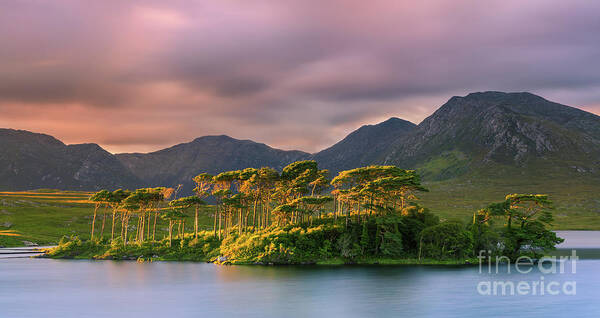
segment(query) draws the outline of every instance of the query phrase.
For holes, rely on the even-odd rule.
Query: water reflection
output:
[[[600,275],[596,274],[600,266],[600,249],[578,249],[577,273],[543,274],[534,266],[529,274],[522,274],[502,268],[498,273],[479,273],[479,266],[359,266],[337,267],[303,266],[220,266],[202,263],[170,262],[147,263],[104,261],[30,259],[0,259],[0,317],[202,317],[206,316],[283,317],[323,316],[328,317],[471,317],[494,316],[529,317],[597,317],[600,313]],[[483,296],[477,293],[477,284],[486,280],[517,281],[538,281],[542,275],[546,281],[564,282],[576,280],[578,293],[574,296]],[[570,255],[571,250],[557,250],[558,255]],[[567,235],[567,242],[575,242]]]
[[[440,316],[472,317],[510,315],[515,317],[530,316],[562,317],[568,312],[577,317],[594,316],[600,312],[596,300],[600,294],[600,275],[596,274],[600,260],[584,260],[577,264],[577,273],[546,275],[546,280],[566,281],[576,279],[577,284],[577,296],[522,296],[507,297],[478,295],[476,287],[481,280],[539,280],[542,273],[535,267],[526,275],[501,269],[498,274],[479,273],[479,267],[399,266],[302,267],[296,266],[222,266],[200,263],[170,263],[166,262],[144,263],[129,262],[29,259],[0,260],[0,317],[95,317],[99,316],[122,317],[200,317],[205,316],[294,317],[320,316],[335,317],[363,317],[368,316],[389,317],[406,316],[417,317]]]

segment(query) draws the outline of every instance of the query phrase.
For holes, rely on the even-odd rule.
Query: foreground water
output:
[[[600,260],[579,260],[574,274],[568,263],[564,274],[544,274],[535,266],[529,274],[507,273],[505,267],[499,267],[500,274],[480,272],[478,267],[426,267],[422,266],[366,267],[291,267],[222,266],[200,263],[151,263],[34,259],[8,259],[0,261],[0,317],[236,317],[302,317],[313,316],[336,317],[404,316],[413,317],[475,317],[496,316],[529,317],[597,317],[600,313],[600,285]],[[495,296],[479,294],[477,287],[482,281],[539,281],[542,276],[545,282],[576,282],[576,294]]]
[[[580,248],[577,253],[589,259],[557,261],[555,271],[549,262],[542,268],[535,266],[520,266],[521,273],[513,266],[500,265],[496,272],[495,266],[444,267],[440,266],[347,266],[340,267],[298,266],[267,267],[263,266],[220,266],[211,264],[166,262],[148,263],[101,261],[32,259],[0,259],[0,317],[246,317],[303,317],[312,316],[335,317],[500,317],[600,317],[600,250],[589,249],[600,244],[592,244],[599,236],[597,232],[567,234],[568,248]],[[500,288],[496,289],[497,294],[485,287],[488,282],[522,284],[529,286],[527,294],[511,293],[508,288],[504,297]],[[540,283],[554,288],[543,288],[545,295],[541,295]],[[558,291],[558,295],[550,295],[547,291]]]

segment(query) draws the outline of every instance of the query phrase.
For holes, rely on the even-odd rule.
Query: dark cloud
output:
[[[530,91],[559,102],[598,112],[600,102],[599,43],[600,19],[596,19],[600,4],[592,1],[429,1],[422,3],[379,1],[211,1],[113,1],[87,2],[63,0],[42,1],[4,1],[0,16],[0,94],[1,126],[48,132],[67,142],[95,141],[112,151],[149,151],[208,134],[228,134],[234,137],[255,140],[279,147],[315,151],[330,145],[358,126],[396,116],[418,123],[451,96],[486,90]]]

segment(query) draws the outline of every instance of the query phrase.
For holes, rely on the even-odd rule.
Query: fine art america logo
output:
[[[525,256],[521,256],[513,262],[506,256],[486,256],[491,254],[491,251],[480,251],[478,256],[479,262],[479,273],[488,277],[484,280],[480,281],[477,286],[477,291],[480,295],[489,296],[513,296],[530,295],[534,296],[557,295],[576,295],[576,281],[572,280],[556,279],[552,278],[562,278],[558,275],[565,275],[576,274],[576,267],[578,258],[574,249],[570,256],[550,257],[544,257],[538,260]],[[570,268],[565,268],[568,263]]]

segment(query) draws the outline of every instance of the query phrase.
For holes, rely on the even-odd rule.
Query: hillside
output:
[[[82,189],[90,190],[104,188],[134,187],[141,182],[111,154],[95,144],[66,145],[52,136],[20,130],[6,129],[0,129],[0,189],[15,190],[43,188],[69,189],[73,190]]]
[[[184,185],[184,191],[189,192],[193,189],[192,184],[192,178],[198,174],[204,172],[215,174],[224,171],[242,169],[250,167],[258,168],[268,166],[281,170],[285,165],[295,161],[307,159],[310,155],[300,151],[286,151],[272,148],[266,145],[248,140],[239,140],[222,135],[200,137],[189,143],[184,143],[162,150],[146,154],[135,153],[131,154],[116,154],[117,158],[138,177],[143,180],[146,185],[155,186],[163,185],[168,186]]]
[[[370,165],[377,161],[381,154],[387,151],[390,145],[410,132],[415,129],[416,125],[410,122],[394,117],[375,125],[365,125],[356,130],[339,142],[332,146],[313,155],[312,159],[316,160],[322,168],[328,169],[333,173],[362,166]]]
[[[414,131],[395,141],[379,159],[380,162],[421,169],[425,178],[431,180],[447,179],[467,173],[481,173],[501,176],[509,170],[513,173],[537,175],[544,174],[567,173],[579,176],[596,176],[600,169],[600,117],[578,109],[548,101],[538,96],[528,93],[483,92],[470,94],[464,97],[453,97],[432,115],[419,124]]]
[[[267,166],[279,169],[296,160],[313,159],[334,174],[339,171],[374,164],[391,164],[420,171],[425,181],[449,180],[457,177],[472,176],[479,179],[526,175],[536,178],[543,176],[568,176],[597,179],[600,168],[600,117],[578,109],[548,101],[531,93],[482,92],[452,98],[418,125],[396,118],[391,118],[379,124],[362,126],[334,145],[313,155],[299,151],[284,151],[248,140],[239,140],[226,136],[206,136],[162,150],[146,154],[134,153],[112,155],[96,144],[66,145],[52,136],[8,129],[0,130],[0,144],[6,151],[0,153],[2,188],[15,190],[48,187],[63,189],[86,189],[163,185],[172,186],[179,184],[190,185],[192,177],[201,172],[216,173],[228,170]]]

